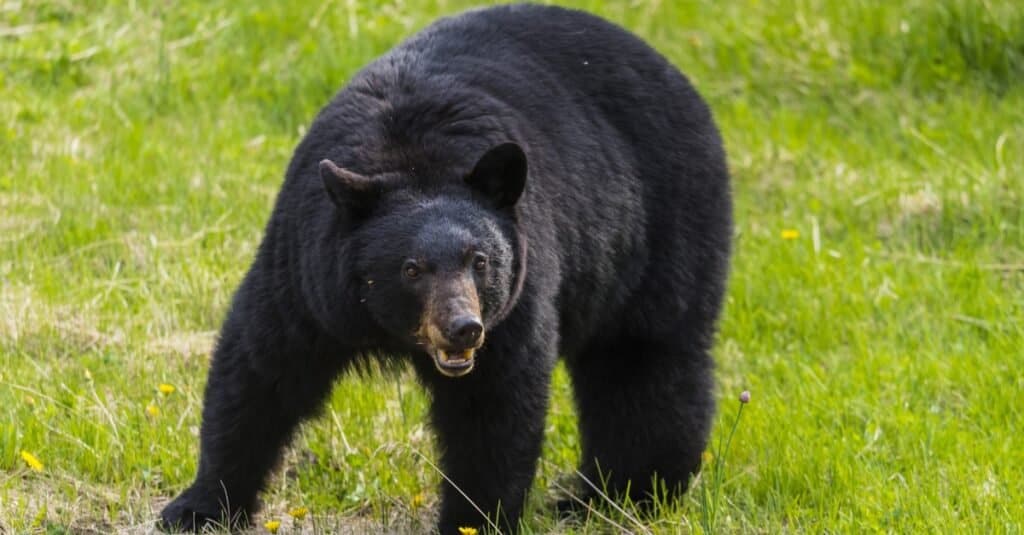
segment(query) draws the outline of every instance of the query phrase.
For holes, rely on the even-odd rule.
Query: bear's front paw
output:
[[[220,525],[224,527],[228,527],[225,522],[227,515],[223,510],[218,500],[212,499],[196,487],[192,487],[180,495],[163,509],[161,513],[161,518],[158,524],[160,529],[166,532],[185,532],[198,533],[205,527],[209,525]],[[230,528],[244,527],[245,515],[232,511]]]

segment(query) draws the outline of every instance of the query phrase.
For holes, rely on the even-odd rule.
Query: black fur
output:
[[[410,361],[433,398],[431,414],[445,474],[504,528],[515,530],[540,454],[551,369],[562,354],[572,377],[582,442],[582,472],[594,482],[605,481],[611,492],[642,500],[651,494],[654,474],[671,492],[681,492],[699,466],[713,414],[711,348],[726,281],[731,233],[731,206],[724,150],[707,106],[675,67],[637,38],[600,18],[563,8],[517,5],[478,10],[438,21],[365,68],[323,109],[296,150],[254,262],[236,294],[217,343],[204,400],[199,469],[195,484],[162,511],[162,525],[193,530],[227,515],[240,524],[257,509],[257,496],[297,424],[318,412],[336,377],[361,356],[385,355]],[[480,321],[486,331],[469,373],[456,379],[440,373],[419,330],[427,317],[445,331],[454,319]],[[439,529],[485,525],[485,519],[447,482],[442,489]]]

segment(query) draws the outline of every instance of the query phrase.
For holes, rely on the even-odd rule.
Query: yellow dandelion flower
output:
[[[33,470],[39,472],[43,471],[44,465],[39,459],[29,452],[24,450],[20,452],[20,456],[29,467]]]
[[[266,529],[272,534],[277,532],[281,526],[281,522],[277,520],[270,520],[263,524]]]
[[[152,404],[146,406],[145,410],[148,415],[152,417],[157,417],[160,413],[160,409],[156,406]]]
[[[478,531],[476,528],[472,527],[459,527],[458,530],[460,534],[461,535],[477,535]]]
[[[423,506],[425,500],[422,493],[418,493],[412,497],[411,502],[411,506],[413,509],[417,509]]]
[[[158,385],[158,389],[162,394],[167,395],[172,394],[176,389],[172,384],[163,383]]]
[[[781,238],[785,240],[793,240],[799,238],[800,234],[798,230],[794,229],[785,229],[781,231]]]
[[[290,516],[298,520],[303,519],[308,513],[308,507],[297,507],[289,510],[288,513]]]
[[[703,463],[707,464],[711,463],[714,459],[714,455],[709,451],[704,451],[702,455],[702,459]]]

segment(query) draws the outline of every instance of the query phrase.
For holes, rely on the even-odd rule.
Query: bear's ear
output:
[[[380,185],[373,179],[339,167],[329,159],[324,159],[319,164],[319,172],[328,196],[336,206],[349,210],[354,216],[365,216],[370,212],[380,195]]]
[[[498,208],[507,208],[513,206],[518,201],[524,190],[527,176],[527,162],[525,153],[519,145],[510,142],[496,146],[485,153],[476,164],[473,170],[466,178],[467,184],[477,192],[490,201]]]

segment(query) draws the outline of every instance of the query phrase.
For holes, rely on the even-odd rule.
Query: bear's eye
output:
[[[481,253],[479,253],[474,256],[473,263],[473,267],[475,271],[480,272],[484,271],[487,267],[487,257]]]
[[[421,273],[420,267],[413,261],[407,261],[403,266],[402,270],[405,277],[409,279],[415,279],[419,277]]]

